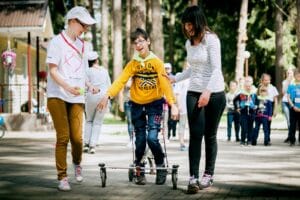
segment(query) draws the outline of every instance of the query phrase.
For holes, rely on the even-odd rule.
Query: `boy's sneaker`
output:
[[[64,179],[59,180],[58,190],[59,189],[61,191],[70,191],[71,189],[70,185],[68,181],[68,178],[66,177],[62,178]]]
[[[84,144],[83,151],[85,153],[87,153],[89,150],[89,145],[88,144]]]
[[[96,150],[95,151],[95,147],[90,147],[89,152],[90,154],[94,154]]]
[[[199,186],[201,190],[202,189],[207,188],[213,185],[213,179],[212,175],[206,174],[207,173],[203,174],[201,181]]]
[[[198,193],[199,189],[200,189],[199,187],[199,183],[198,179],[194,178],[194,176],[192,177],[190,177],[189,183],[187,189],[187,194],[194,194]]]
[[[157,185],[161,185],[165,183],[166,182],[166,178],[168,171],[167,173],[167,169],[157,169],[156,172],[156,183]],[[162,168],[166,167],[164,166],[166,165],[157,165],[157,167]]]
[[[75,177],[77,182],[82,182],[83,180],[82,171],[82,167],[79,165],[74,165],[75,171]]]
[[[137,166],[136,169],[136,174],[135,183],[138,185],[145,185],[146,183],[146,179],[144,169],[140,169],[142,168],[139,166]]]

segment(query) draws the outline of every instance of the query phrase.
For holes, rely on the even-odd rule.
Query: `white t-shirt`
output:
[[[84,48],[84,42],[77,38],[76,41],[71,40],[64,32],[54,37],[51,41],[48,47],[47,52],[46,64],[52,63],[58,66],[58,72],[62,79],[71,86],[75,87],[76,86],[84,89],[85,87],[86,70],[88,67],[87,57]],[[59,98],[67,102],[72,103],[85,103],[84,94],[75,96],[66,91],[60,86],[55,82],[49,74],[47,80],[47,94],[48,98],[54,97]]]
[[[104,96],[106,94],[107,90],[111,85],[111,81],[107,69],[101,66],[102,67],[98,66],[96,67],[92,67],[88,68],[87,73],[87,78],[90,83],[94,86],[100,89],[100,96]]]
[[[183,81],[179,81],[181,82],[176,83],[174,90],[174,92],[176,96],[178,103],[178,107],[181,115],[182,114],[187,114],[186,97],[190,79],[186,79]]]
[[[272,102],[274,102],[274,97],[277,97],[279,95],[278,91],[275,86],[274,86],[271,84],[269,84],[268,87],[268,99]]]

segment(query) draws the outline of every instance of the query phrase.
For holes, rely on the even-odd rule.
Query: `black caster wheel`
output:
[[[172,168],[172,179],[173,189],[176,190],[177,188],[178,174],[178,169],[179,165],[173,165]]]
[[[105,165],[104,163],[100,163],[99,165],[100,169],[100,175],[102,187],[105,187],[106,185],[106,181],[107,177]]]
[[[134,166],[132,163],[129,167],[128,172],[128,177],[130,182],[134,181],[133,180],[135,171],[134,170]]]

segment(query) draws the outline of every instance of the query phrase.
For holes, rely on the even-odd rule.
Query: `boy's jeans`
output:
[[[232,123],[234,123],[235,135],[236,140],[238,141],[240,140],[239,135],[240,126],[239,113],[238,113],[234,111],[228,111],[227,114],[227,136],[229,140],[231,139],[231,135]]]
[[[136,148],[135,152],[136,158],[136,165],[141,165],[141,160],[145,152],[146,146],[146,141],[154,156],[155,161],[156,165],[162,165],[164,162],[164,154],[158,139],[158,134],[160,130],[162,115],[164,99],[161,99],[144,105],[135,103],[131,101],[131,105],[132,105],[131,109],[132,121],[135,131],[136,140],[135,142]]]

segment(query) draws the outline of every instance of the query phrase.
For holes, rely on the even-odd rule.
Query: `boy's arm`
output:
[[[124,69],[119,77],[119,78],[116,79],[107,91],[103,98],[100,101],[97,106],[98,111],[99,110],[103,110],[102,109],[106,108],[109,99],[110,99],[117,95],[119,92],[124,86],[127,82],[128,80],[132,75],[131,66],[129,62]]]

